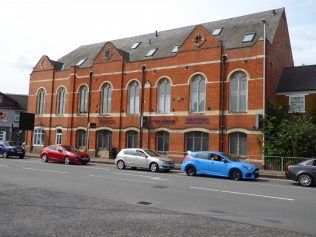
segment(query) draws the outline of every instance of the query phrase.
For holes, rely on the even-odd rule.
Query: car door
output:
[[[228,164],[229,163],[225,162],[225,158],[217,154],[211,153],[209,157],[209,166],[206,168],[209,170],[207,170],[209,174],[220,176],[227,176]]]
[[[55,161],[56,159],[55,153],[56,149],[56,146],[52,145],[53,146],[49,146],[47,149],[47,155],[50,160]]]
[[[2,144],[0,144],[0,154],[3,154],[4,150],[4,145]]]
[[[55,160],[60,162],[64,162],[64,151],[62,147],[60,146],[56,146],[56,149],[54,153],[55,159]]]
[[[136,158],[135,160],[137,167],[144,168],[148,168],[147,156],[144,152],[140,150],[136,150]]]

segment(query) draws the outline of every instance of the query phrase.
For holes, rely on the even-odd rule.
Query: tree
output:
[[[313,117],[306,115],[289,115],[286,108],[281,107],[277,107],[270,103],[267,107],[267,115],[265,119],[265,125],[263,129],[263,132],[265,136],[265,144],[264,149],[265,155],[285,156],[304,157],[308,157],[315,156],[316,152],[316,127],[313,121]]]

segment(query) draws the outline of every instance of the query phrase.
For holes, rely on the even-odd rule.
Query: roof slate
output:
[[[279,82],[277,88],[277,92],[292,92],[305,91],[316,90],[316,65],[307,65],[309,66],[304,66],[292,67],[284,68]]]
[[[82,68],[93,66],[93,61],[106,42],[112,42],[115,47],[123,54],[125,59],[131,62],[136,61],[147,60],[175,56],[175,54],[171,52],[175,45],[182,45],[183,43],[189,35],[198,25],[193,25],[184,27],[158,32],[158,36],[156,36],[155,32],[148,34],[131,37],[81,46],[59,59],[55,64],[57,66],[56,70],[62,69],[66,70],[75,65],[83,58],[88,58],[80,67]],[[214,37],[222,41],[224,45],[227,49],[243,47],[248,47],[254,44],[257,40],[262,40],[263,32],[263,26],[262,19],[267,19],[266,32],[267,40],[272,42],[278,25],[282,15],[286,10],[283,8],[267,11],[238,17],[200,24],[208,30],[211,34],[213,30],[219,27],[224,27],[220,35]],[[252,33],[252,31],[256,33],[254,41],[249,43],[242,43],[243,36],[248,33]],[[158,48],[157,52],[151,57],[145,57],[146,53],[152,48]],[[135,49],[129,49],[136,42],[143,42]],[[64,64],[62,68],[58,63]]]

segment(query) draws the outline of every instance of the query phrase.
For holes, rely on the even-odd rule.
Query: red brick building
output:
[[[88,150],[92,156],[102,155],[102,151],[115,147],[119,149],[127,147],[140,147],[149,148],[168,153],[176,161],[181,161],[186,150],[218,150],[247,159],[260,165],[262,156],[258,141],[262,139],[262,134],[256,125],[258,116],[264,114],[265,106],[263,101],[275,100],[275,90],[283,68],[293,66],[293,62],[285,12],[284,8],[233,18],[127,38],[81,46],[58,60],[54,61],[44,55],[35,66],[30,78],[28,112],[36,113],[35,128],[34,132],[28,132],[27,141],[27,148],[36,152],[43,146],[54,143],[70,144]]]

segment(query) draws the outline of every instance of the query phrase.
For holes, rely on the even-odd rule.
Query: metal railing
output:
[[[265,156],[264,159],[264,169],[266,170],[285,171],[286,171],[288,165],[295,165],[311,158],[297,157],[289,157],[271,156]]]

